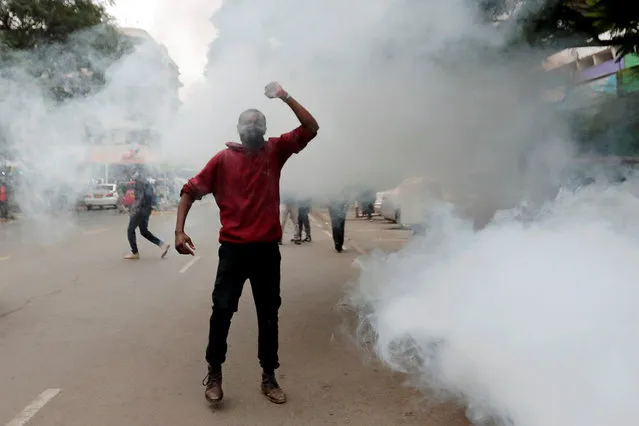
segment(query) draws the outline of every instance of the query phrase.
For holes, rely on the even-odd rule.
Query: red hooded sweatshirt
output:
[[[197,200],[208,194],[213,194],[220,211],[221,226],[219,241],[224,242],[239,243],[274,242],[281,239],[282,233],[279,215],[279,183],[282,168],[290,156],[300,152],[316,136],[316,132],[310,131],[301,126],[276,138],[269,138],[259,152],[250,152],[242,144],[227,142],[227,149],[221,151],[212,158],[199,174],[189,180],[182,189],[182,193],[187,193]]]

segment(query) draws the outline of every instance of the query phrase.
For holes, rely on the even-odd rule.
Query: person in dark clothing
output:
[[[309,216],[310,211],[311,207],[311,199],[303,199],[298,202],[298,226],[300,239],[303,231],[306,236],[301,240],[304,242],[311,242],[311,230]]]
[[[333,239],[335,250],[340,254],[343,250],[344,241],[345,235],[345,227],[346,215],[348,211],[349,205],[348,201],[343,199],[336,199],[329,206],[329,213],[331,222]]]
[[[219,208],[221,224],[218,268],[212,296],[213,305],[209,325],[209,335],[206,353],[208,373],[203,382],[206,400],[214,404],[223,400],[222,377],[222,365],[226,359],[228,334],[232,318],[237,309],[244,282],[248,279],[251,285],[258,319],[258,357],[262,370],[261,390],[269,401],[279,404],[286,403],[286,395],[276,380],[275,371],[279,367],[278,348],[278,314],[281,303],[280,290],[280,268],[281,260],[279,242],[282,237],[282,228],[279,215],[281,170],[291,156],[300,152],[316,135],[319,127],[314,117],[274,81],[265,87],[266,97],[282,99],[291,109],[302,125],[288,133],[264,141],[267,120],[260,111],[253,109],[247,110],[240,115],[237,127],[241,143],[227,142],[227,148],[217,153],[199,174],[189,180],[182,189],[177,214],[175,246],[179,254],[194,255],[195,247],[184,229],[187,216],[193,202],[212,193]]]
[[[8,189],[4,182],[0,182],[0,221],[6,222],[9,218],[9,210]]]
[[[360,197],[360,208],[363,216],[367,216],[368,220],[372,220],[372,216],[374,212],[374,205],[376,197],[376,193],[370,190],[366,190],[361,193],[359,199]]]
[[[124,258],[128,260],[136,260],[140,259],[136,238],[136,229],[139,228],[142,236],[152,243],[161,248],[161,259],[166,256],[170,247],[148,230],[148,225],[155,199],[153,188],[151,184],[138,173],[134,174],[134,202],[130,212],[130,219],[127,232],[131,252]]]

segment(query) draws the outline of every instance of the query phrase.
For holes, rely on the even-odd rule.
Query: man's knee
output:
[[[279,314],[279,310],[281,306],[281,296],[275,296],[262,300],[260,300],[256,306],[257,315],[265,319],[273,319],[277,320]]]
[[[224,307],[219,307],[214,305],[212,310],[211,321],[222,322],[227,323],[225,322],[230,322],[233,316],[237,309],[232,309]]]
[[[213,312],[219,311],[220,315],[227,315],[232,316],[238,309],[239,300],[232,293],[224,291],[220,291],[216,289],[213,294]]]

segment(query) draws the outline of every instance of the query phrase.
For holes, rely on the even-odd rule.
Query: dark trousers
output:
[[[369,202],[363,204],[363,215],[367,216],[369,218],[367,219],[372,219],[372,216],[374,212],[374,203]]]
[[[332,227],[332,231],[333,239],[335,246],[340,248],[344,245],[345,225],[346,218],[342,211],[336,211],[333,209],[329,209],[330,218]]]
[[[131,215],[127,232],[127,234],[132,253],[138,253],[138,250],[136,238],[136,229],[139,227],[141,235],[153,244],[160,246],[163,242],[161,240],[149,231],[148,227],[149,219],[151,215],[151,212],[139,212]]]
[[[0,219],[8,219],[8,202],[6,201],[0,201]]]
[[[219,260],[216,279],[212,296],[213,305],[210,320],[208,346],[206,352],[206,360],[212,369],[219,369],[226,359],[227,347],[227,339],[233,314],[237,311],[244,284],[247,278],[250,282],[258,319],[258,357],[261,367],[267,372],[272,372],[279,367],[278,348],[278,312],[281,305],[280,288],[280,268],[281,258],[278,241],[266,243],[236,244],[222,242],[219,251]]]
[[[311,229],[310,225],[309,216],[310,208],[306,207],[299,207],[298,212],[298,227],[300,234],[300,238],[303,230],[306,236],[311,236]]]

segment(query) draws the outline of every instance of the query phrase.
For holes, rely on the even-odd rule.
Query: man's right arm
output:
[[[189,180],[183,187],[180,194],[180,200],[178,208],[175,233],[183,233],[187,216],[194,201],[199,200],[204,196],[215,192],[217,181],[217,173],[221,156],[221,152],[211,159],[199,174]]]

